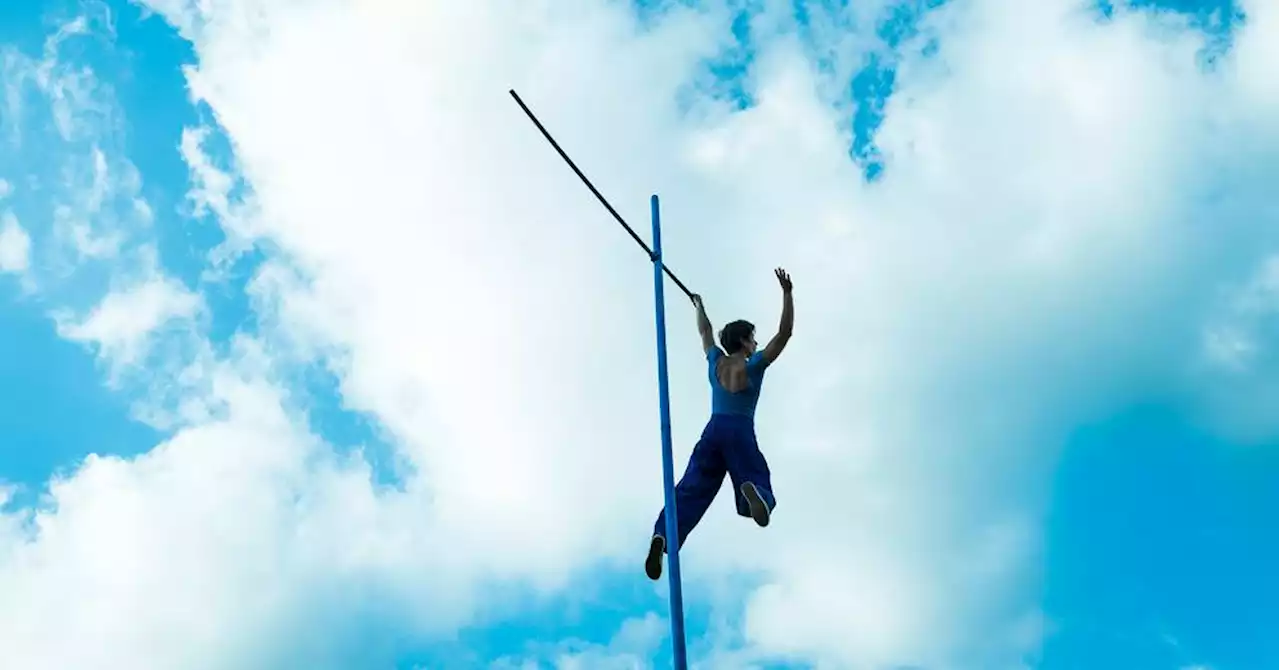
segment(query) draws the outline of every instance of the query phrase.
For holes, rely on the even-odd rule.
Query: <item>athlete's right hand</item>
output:
[[[698,294],[692,294],[691,297],[692,302],[698,310],[703,310],[703,304],[702,297]]]
[[[784,269],[779,267],[775,269],[775,274],[784,293],[790,293],[792,290],[792,282],[790,276]]]

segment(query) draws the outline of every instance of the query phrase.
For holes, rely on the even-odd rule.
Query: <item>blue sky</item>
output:
[[[1261,667],[1275,657],[1271,642],[1275,613],[1264,595],[1273,583],[1270,502],[1274,494],[1274,453],[1259,444],[1251,450],[1201,434],[1164,408],[1139,408],[1098,425],[1081,429],[1071,448],[1074,454],[1060,465],[1050,527],[1045,598],[1053,610],[1081,623],[1046,645],[1047,666],[1076,667],[1105,661],[1124,667],[1171,667],[1213,658],[1213,667]]]
[[[226,52],[215,52],[212,37],[184,37],[160,15],[147,15],[135,4],[112,0],[104,5],[69,3],[8,3],[0,6],[0,47],[8,60],[18,55],[38,63],[47,37],[76,16],[90,16],[85,35],[68,40],[56,55],[58,62],[91,69],[97,82],[92,103],[106,105],[107,114],[85,114],[85,135],[60,139],[49,98],[28,83],[20,95],[23,105],[0,112],[8,146],[0,155],[0,177],[12,186],[0,209],[13,212],[31,238],[30,270],[25,273],[0,273],[0,429],[0,481],[17,486],[5,510],[19,516],[38,510],[55,515],[60,508],[47,496],[50,479],[72,479],[89,454],[132,458],[204,425],[197,419],[155,420],[156,410],[180,413],[189,389],[171,381],[181,363],[200,359],[205,344],[212,356],[257,361],[242,351],[245,339],[260,338],[271,361],[271,385],[282,390],[284,413],[303,423],[302,431],[321,441],[327,453],[367,459],[371,490],[400,489],[413,495],[419,473],[460,472],[458,463],[421,458],[410,435],[416,435],[372,387],[384,385],[389,398],[400,392],[359,370],[369,362],[371,344],[333,324],[302,329],[306,316],[288,311],[311,293],[273,302],[272,285],[252,283],[273,267],[296,271],[317,286],[326,286],[322,268],[340,264],[341,247],[307,247],[307,233],[293,234],[266,224],[251,235],[253,247],[221,267],[222,274],[210,280],[211,260],[233,236],[226,212],[198,211],[187,196],[196,183],[190,157],[181,152],[184,129],[204,127],[212,132],[203,149],[216,166],[244,180],[230,195],[232,203],[247,203],[260,196],[262,220],[290,217],[285,198],[271,199],[267,190],[281,187],[268,166],[284,165],[260,149],[261,135],[251,135],[239,91],[219,86],[219,77],[251,77],[253,72],[228,59],[225,71],[217,69]],[[1193,196],[1162,197],[1160,189],[1135,195],[1170,220],[1203,220],[1208,216],[1234,216],[1216,239],[1229,240],[1200,256],[1178,256],[1182,247],[1151,251],[1157,262],[1166,251],[1171,274],[1153,260],[1150,280],[1108,292],[1097,288],[1077,299],[1060,296],[1065,321],[1045,320],[1041,326],[1054,335],[1028,344],[1001,336],[961,335],[956,362],[941,358],[937,397],[983,396],[1017,398],[1036,388],[1034,372],[997,376],[979,352],[966,359],[965,345],[986,352],[992,347],[1009,346],[1011,365],[1045,365],[1046,377],[1067,380],[1047,385],[1046,396],[1064,399],[1061,417],[1034,403],[1036,428],[1019,427],[1025,416],[1009,420],[1010,433],[984,427],[982,434],[1018,454],[1005,476],[983,474],[980,470],[1005,468],[997,450],[963,460],[995,500],[1010,504],[1026,501],[1038,550],[1017,569],[1025,578],[1011,579],[1009,600],[1039,610],[1037,639],[1013,653],[1028,667],[1050,669],[1086,668],[1251,669],[1277,666],[1278,620],[1273,594],[1277,593],[1277,498],[1278,444],[1274,417],[1277,355],[1273,264],[1268,307],[1245,316],[1245,328],[1258,337],[1231,379],[1214,398],[1230,407],[1246,407],[1245,428],[1223,428],[1196,395],[1219,389],[1217,379],[1165,373],[1170,360],[1142,352],[1176,350],[1182,339],[1153,340],[1149,347],[1109,333],[1119,326],[1090,321],[1090,315],[1111,314],[1108,301],[1156,296],[1132,310],[1147,323],[1129,331],[1148,334],[1162,329],[1150,323],[1164,319],[1171,333],[1186,323],[1218,314],[1209,307],[1193,313],[1209,300],[1195,285],[1234,286],[1249,280],[1255,265],[1275,255],[1276,148],[1274,135],[1251,138],[1255,154],[1232,159],[1206,154],[1204,160],[1230,160],[1223,172],[1242,180],[1215,201],[1210,184]],[[507,657],[563,666],[566,653],[591,649],[645,667],[663,667],[669,660],[665,635],[665,592],[650,585],[640,572],[602,549],[600,556],[540,577],[499,578],[512,568],[498,561],[467,595],[466,615],[426,625],[436,612],[416,618],[391,594],[400,588],[421,600],[450,599],[452,590],[433,591],[431,585],[408,587],[371,569],[367,580],[325,582],[317,598],[345,612],[328,616],[282,609],[270,630],[279,632],[279,644],[244,642],[238,662],[286,668],[299,659],[348,667],[483,667]],[[882,122],[897,110],[888,99],[898,88],[896,67],[905,61],[921,72],[935,53],[964,53],[971,40],[949,40],[948,21],[930,22],[941,2],[887,3],[883,11],[860,17],[840,3],[794,2],[781,20],[765,11],[764,3],[728,3],[713,44],[673,45],[669,53],[696,53],[701,72],[676,88],[682,115],[701,108],[713,124],[767,103],[771,72],[795,62],[810,62],[812,79],[824,93],[817,96],[832,121],[831,135],[854,170],[840,173],[852,198],[874,201],[878,182],[894,178],[894,162],[886,159],[876,137]],[[691,648],[696,658],[734,668],[734,651],[762,667],[815,667],[824,658],[838,668],[866,658],[877,667],[907,667],[911,664],[950,663],[952,667],[991,667],[994,651],[959,641],[939,652],[899,653],[915,644],[905,636],[901,646],[868,644],[876,653],[832,651],[840,645],[813,636],[788,647],[749,625],[756,589],[771,582],[792,584],[758,566],[716,572],[715,578],[686,580],[685,589]],[[68,322],[84,324],[100,300],[140,277],[168,276],[199,297],[200,309],[156,327],[140,360],[122,362],[109,352],[100,331],[69,328]],[[124,231],[119,251],[97,259],[78,256],[61,244],[52,213],[57,202],[73,202],[87,187],[84,159],[96,146],[107,155],[114,175],[118,160],[134,165],[141,181],[133,192],[120,191],[84,216],[95,231]],[[1225,50],[1244,21],[1242,7],[1215,0],[1208,2],[1142,3],[1142,7],[1188,23],[1187,34],[1208,34],[1204,51]],[[671,29],[676,4],[633,3],[634,17],[658,39],[689,36]],[[803,381],[823,376],[803,368],[808,359],[797,353],[794,371],[778,373],[786,396],[816,392]],[[562,127],[593,161],[609,153],[587,129],[572,130],[572,120],[554,122],[552,132]],[[565,227],[598,225],[585,198],[568,210]],[[8,647],[30,651],[32,664],[57,657],[43,652],[38,631]],[[997,616],[979,605],[936,605],[929,616],[974,611],[976,622]],[[677,408],[688,406],[691,414],[703,412],[700,387],[676,391]],[[199,101],[184,67],[206,67],[202,84],[215,91]],[[0,570],[5,569],[7,553],[33,537],[0,534]],[[616,187],[634,174],[619,166],[601,166],[602,180]],[[957,637],[995,637],[1006,633],[954,624]],[[545,99],[551,93],[532,89],[547,115],[559,115],[572,103],[552,104]],[[597,237],[583,238],[582,246],[613,240],[622,248],[627,243],[606,227]],[[331,644],[294,645],[291,635],[330,635]],[[666,52],[660,44],[637,43],[630,58]],[[694,247],[702,233],[676,233],[668,243]],[[609,642],[635,620],[637,642]],[[149,225],[131,207],[132,199],[143,199],[152,212]],[[1271,398],[1261,420],[1246,408],[1259,398]],[[778,39],[778,25],[789,15],[792,42]],[[929,89],[904,88],[925,109]],[[1110,5],[1095,7],[1097,23],[1104,24],[1115,9]],[[730,281],[718,287],[717,296],[748,288]],[[637,382],[636,397],[644,398],[652,382],[648,376]],[[694,272],[696,280],[706,284],[717,272],[707,269]],[[95,640],[62,639],[65,646],[94,646]],[[636,131],[638,137],[662,137],[657,126]],[[546,159],[545,149],[530,143],[531,160]],[[647,69],[643,63],[617,74],[620,80]],[[783,233],[764,231],[757,236],[763,246]],[[677,191],[674,207],[693,202],[693,196]],[[662,164],[647,156],[637,162],[657,172]],[[1275,126],[1274,103],[1258,112]],[[343,128],[330,128],[327,138],[340,145]],[[893,232],[871,233],[863,239],[894,240]],[[691,574],[711,570],[694,555]],[[681,443],[696,429],[697,417],[687,421]],[[126,637],[132,622],[126,616],[115,632]],[[914,392],[914,380],[885,394]],[[156,623],[155,617],[139,616],[137,630]],[[963,495],[970,480],[947,480]],[[495,143],[529,130],[495,133]],[[657,451],[636,460],[657,467]],[[581,667],[609,667],[587,655]],[[698,379],[693,373],[672,378],[676,385]],[[1166,119],[1151,119],[1150,128],[1169,129]],[[964,377],[968,359],[983,372]],[[647,374],[647,358],[627,367]],[[554,484],[567,490],[583,483],[570,479]],[[771,181],[781,190],[798,188],[797,183]],[[898,142],[906,131],[893,127],[890,142]],[[986,511],[988,502],[956,502]],[[1174,230],[1172,235],[1193,234],[1195,225]],[[147,253],[153,245],[158,263],[148,266]],[[739,537],[722,533],[717,525],[710,538]],[[570,183],[560,193],[581,197]],[[634,84],[637,95],[664,88],[653,89]],[[627,187],[643,193],[650,186],[630,183]],[[924,372],[918,382],[930,387],[930,373]],[[501,416],[496,399],[486,411]],[[378,198],[377,187],[367,185],[369,198]],[[650,490],[642,505],[651,503],[658,492]],[[785,412],[764,402],[763,412]],[[608,431],[593,427],[596,442]],[[812,119],[801,110],[788,118]],[[964,414],[967,406],[957,401],[955,413]],[[687,250],[681,259],[687,267],[693,257]],[[1250,398],[1239,402],[1232,393],[1247,393]],[[1006,205],[990,200],[987,206],[997,210]],[[958,216],[954,227],[962,230],[966,220]],[[435,399],[429,385],[419,393]],[[1088,171],[1092,166],[1076,163],[1075,170]],[[506,230],[498,222],[483,230]],[[838,188],[832,202],[845,202]],[[425,535],[425,546],[435,546],[431,535]],[[85,597],[107,597],[91,589]],[[655,419],[642,411],[638,422]],[[815,566],[840,563],[815,559]],[[6,67],[6,84],[16,70]],[[554,35],[558,27],[538,28]],[[632,534],[644,535],[643,522]],[[625,281],[621,274],[603,281]],[[482,302],[491,311],[504,307]],[[677,319],[671,329],[688,325]],[[511,67],[497,58],[495,67]],[[927,124],[913,126],[923,134]],[[546,171],[557,170],[548,159]]]

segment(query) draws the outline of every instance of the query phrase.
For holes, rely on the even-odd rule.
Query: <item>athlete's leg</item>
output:
[[[776,503],[772,487],[770,471],[766,460],[759,449],[752,424],[746,421],[737,423],[727,435],[723,445],[724,459],[734,488],[736,509],[739,515],[751,517],[759,526],[767,526]]]
[[[724,459],[716,445],[713,428],[710,423],[692,452],[686,471],[675,487],[676,510],[678,534],[676,547],[682,546],[690,533],[703,516],[722,485],[726,471]],[[651,579],[657,579],[661,573],[661,554],[667,550],[665,506],[656,519],[648,557],[646,561],[646,572]]]

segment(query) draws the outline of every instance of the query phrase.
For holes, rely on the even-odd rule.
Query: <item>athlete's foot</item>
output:
[[[647,576],[652,580],[658,580],[662,574],[662,559],[665,548],[665,541],[663,537],[659,535],[654,535],[651,540],[648,554],[645,563],[645,571]]]
[[[740,488],[741,492],[748,504],[751,518],[761,527],[765,527],[769,524],[770,518],[770,511],[768,506],[762,497],[756,485],[751,482],[744,482]]]

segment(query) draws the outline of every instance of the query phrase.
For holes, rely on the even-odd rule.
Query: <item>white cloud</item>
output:
[[[48,104],[52,122],[60,138],[65,141],[80,141],[99,135],[112,121],[113,106],[109,94],[104,95],[92,69],[82,62],[68,61],[59,58],[60,49],[66,42],[101,32],[112,33],[110,12],[103,3],[87,3],[80,8],[85,14],[63,23],[44,40],[42,57],[37,61],[7,47],[2,52],[5,77],[7,110],[5,122],[14,134],[15,145],[20,143],[26,133],[32,131],[21,123],[24,112],[28,111],[21,95],[21,88],[31,83],[42,93]]]
[[[651,660],[669,632],[669,621],[653,613],[644,616],[627,619],[607,644],[593,644],[576,640],[563,640],[532,656],[524,659],[502,658],[490,664],[490,670],[539,670],[550,667],[556,670],[642,670],[652,666]]]
[[[1193,375],[1200,401],[1197,409],[1205,420],[1219,433],[1238,440],[1252,442],[1266,439],[1276,431],[1276,409],[1280,404],[1280,392],[1276,383],[1279,296],[1280,272],[1275,254],[1257,264],[1253,272],[1222,287],[1221,297],[1211,311],[1201,332],[1201,353]]]
[[[44,41],[42,54],[36,59],[6,46],[3,55],[5,85],[2,91],[9,110],[6,120],[14,132],[11,148],[15,162],[5,168],[14,170],[37,192],[49,194],[54,237],[71,254],[54,256],[50,273],[59,279],[88,260],[120,262],[138,233],[149,229],[152,216],[149,206],[140,196],[140,175],[123,154],[123,126],[111,83],[100,81],[95,70],[80,58],[62,58],[67,45],[93,41],[108,49],[114,36],[111,14],[103,3],[87,3],[81,8],[84,14],[63,23]],[[48,132],[38,113],[44,113],[52,120],[53,132]]]
[[[63,140],[74,141],[93,137],[102,132],[104,122],[108,123],[114,110],[109,97],[104,97],[95,74],[91,68],[82,63],[67,62],[58,58],[60,46],[67,40],[101,31],[110,34],[113,29],[109,10],[106,6],[88,3],[81,9],[86,13],[62,24],[45,42],[43,58],[31,74],[36,84],[46,95],[50,103],[55,127]]]
[[[368,502],[342,494],[364,481],[359,474],[333,463],[279,411],[280,400],[270,387],[212,368],[213,400],[224,405],[225,417],[179,433],[144,456],[132,461],[90,456],[71,478],[52,482],[49,509],[27,517],[24,530],[13,524],[0,539],[0,592],[0,659],[7,665],[35,668],[126,667],[140,661],[155,668],[278,668],[288,658],[308,667],[338,667],[326,661],[338,640],[297,637],[295,612],[312,611],[317,616],[344,596],[341,585],[359,577],[344,568],[386,551],[361,539],[369,532]],[[282,534],[296,538],[286,548],[275,543]],[[291,639],[286,657],[274,641]],[[320,665],[308,663],[310,654],[319,654]],[[350,523],[341,536],[330,533]],[[354,597],[342,605],[357,607]]]
[[[22,273],[28,269],[31,243],[30,237],[20,225],[16,217],[12,213],[7,211],[0,215],[0,271],[12,273]]]
[[[257,214],[252,203],[232,197],[232,190],[236,185],[235,177],[217,166],[203,148],[209,134],[208,128],[186,128],[182,133],[180,150],[190,172],[191,187],[187,195],[194,217],[215,216],[227,239],[210,253],[210,267],[202,277],[204,281],[218,281],[223,278],[227,263],[251,248],[255,233],[253,227]]]
[[[54,488],[31,533],[1,541],[0,643],[23,667],[149,663],[158,667],[267,667],[284,659],[337,667],[353,646],[354,617],[320,614],[329,598],[386,619],[387,639],[421,640],[494,617],[488,586],[517,584],[552,593],[589,567],[614,566],[636,574],[660,494],[648,266],[504,95],[514,85],[634,224],[642,229],[650,190],[664,196],[668,263],[708,299],[715,320],[747,315],[768,330],[778,307],[767,269],[786,264],[797,278],[798,336],[768,382],[759,428],[781,499],[775,524],[763,532],[736,518],[721,499],[688,545],[685,577],[694,585],[745,572],[764,582],[746,598],[743,657],[783,653],[834,667],[916,664],[1002,667],[1036,644],[1039,514],[1056,451],[1070,427],[1185,381],[1178,371],[1200,356],[1204,321],[1219,298],[1205,287],[1275,254],[1275,182],[1254,175],[1275,160],[1274,66],[1257,62],[1276,48],[1275,27],[1246,28],[1216,73],[1196,68],[1197,35],[1141,11],[1099,24],[1072,3],[990,0],[946,6],[930,15],[917,41],[938,37],[939,57],[922,59],[908,43],[877,140],[888,166],[881,182],[864,184],[820,75],[788,32],[765,32],[751,77],[759,105],[741,114],[702,100],[686,115],[674,102],[728,35],[726,10],[676,10],[642,31],[619,3],[220,2],[150,4],[194,41],[200,65],[188,73],[192,91],[223,123],[255,199],[237,203],[192,129],[181,146],[193,172],[193,198],[238,235],[278,251],[251,288],[263,331],[220,363],[201,353],[181,381],[188,426],[138,460],[94,459]],[[415,469],[401,492],[375,492],[361,465],[339,461],[288,412],[281,367],[319,354],[341,374],[343,401],[378,418]],[[115,360],[140,360],[146,335],[170,316],[191,316],[200,303],[177,285],[159,280],[110,297],[66,334],[99,342]],[[706,411],[704,377],[687,308],[677,296],[670,303],[674,428],[682,461]],[[62,615],[58,593],[105,605]],[[129,617],[104,607],[129,602]],[[773,13],[758,24],[787,25]]]
[[[102,357],[118,368],[139,364],[146,353],[148,339],[153,333],[174,319],[193,319],[201,307],[201,299],[180,283],[168,278],[157,276],[135,285],[108,293],[88,315],[81,319],[74,319],[65,315],[59,315],[58,332],[62,337],[96,345]]]

